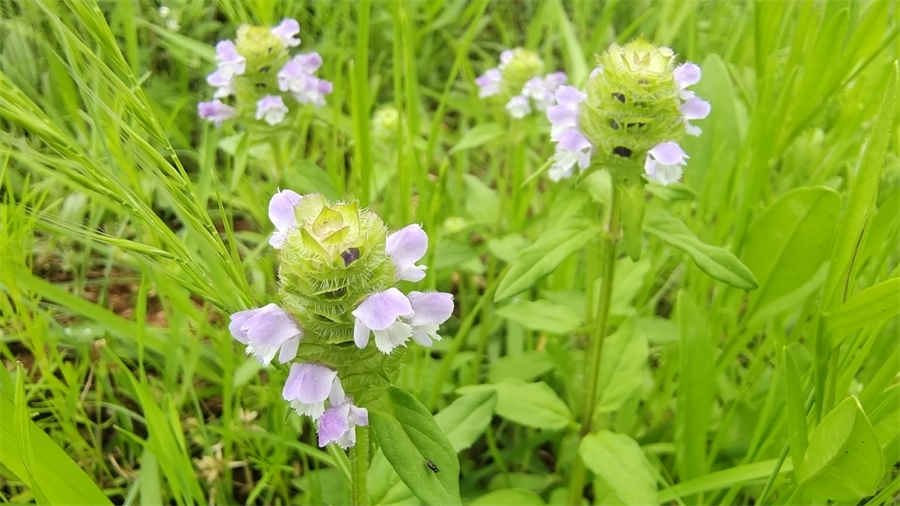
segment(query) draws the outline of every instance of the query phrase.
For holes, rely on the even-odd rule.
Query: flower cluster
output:
[[[330,204],[319,194],[302,195],[284,189],[273,196],[269,204],[269,216],[275,228],[268,243],[280,253],[280,302],[232,314],[229,328],[234,338],[246,345],[246,351],[267,365],[277,356],[280,363],[293,362],[282,395],[300,415],[309,416],[317,422],[320,447],[335,442],[346,449],[355,443],[355,426],[368,424],[368,410],[354,403],[354,399],[367,397],[398,354],[393,352],[411,339],[423,346],[431,346],[434,340],[439,340],[438,327],[451,316],[454,306],[450,293],[412,291],[405,295],[397,286],[398,281],[416,282],[424,279],[426,267],[418,264],[427,251],[428,237],[420,225],[412,224],[388,235],[379,217],[353,202]],[[373,334],[375,347],[367,346]]]
[[[317,52],[301,53],[292,57],[287,50],[300,45],[299,32],[299,23],[293,19],[287,18],[274,28],[244,25],[238,29],[236,42],[222,39],[216,46],[217,69],[207,76],[207,82],[215,88],[212,101],[198,103],[198,116],[219,126],[225,121],[241,115],[250,116],[269,125],[276,125],[283,122],[290,109],[285,101],[285,94],[298,103],[319,106],[325,104],[325,96],[332,92],[332,84],[328,81],[318,78],[315,74],[323,61]]]
[[[557,72],[541,76],[543,64],[536,54],[530,51],[519,48],[511,50],[506,50],[501,53],[498,67],[490,69],[475,80],[481,98],[496,97],[506,100],[505,108],[513,118],[523,118],[534,110],[545,111],[554,101],[554,94],[558,88],[566,82],[567,77],[565,73]]]
[[[635,166],[642,166],[644,175],[651,180],[667,185],[680,180],[688,156],[677,142],[684,134],[699,135],[702,131],[689,121],[706,118],[710,111],[710,104],[687,89],[701,79],[701,68],[690,62],[675,66],[675,54],[668,47],[657,47],[638,39],[622,47],[614,44],[599,59],[601,63],[591,72],[585,91],[569,86],[561,86],[555,92],[553,105],[547,108],[547,116],[552,125],[551,138],[557,145],[548,176],[555,181],[573,176],[576,167],[582,172],[597,158],[616,175],[628,177]]]

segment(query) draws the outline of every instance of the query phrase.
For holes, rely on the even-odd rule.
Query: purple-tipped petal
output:
[[[711,110],[711,105],[707,101],[695,96],[690,98],[680,105],[680,109],[685,119],[689,120],[696,119],[703,119],[707,117]]]
[[[397,288],[389,288],[388,290],[369,295],[351,314],[363,323],[367,328],[376,331],[386,330],[394,324],[400,316],[411,316],[413,312],[409,300]]]
[[[276,304],[272,303],[260,308],[242,311],[232,314],[229,329],[235,339],[246,345],[248,354],[252,354],[263,364],[268,364],[280,350],[280,358],[282,362],[292,359],[296,354],[297,346],[303,335],[302,330],[290,316]]]
[[[499,68],[502,69],[510,62],[511,62],[515,54],[514,50],[508,50],[501,51],[500,58],[500,63]]]
[[[216,58],[218,65],[218,71],[222,72],[228,79],[235,75],[239,75],[244,73],[246,64],[245,58],[239,54],[235,45],[231,40],[221,40],[216,45]]]
[[[676,142],[668,141],[656,145],[648,151],[648,155],[652,156],[657,162],[667,165],[682,164],[688,156]]]
[[[283,398],[288,401],[296,401],[306,404],[312,404],[324,402],[328,397],[332,389],[332,385],[337,378],[337,372],[327,367],[316,364],[302,363],[296,363],[291,366],[288,378],[283,388]]]
[[[413,291],[407,296],[411,304],[414,314],[410,321],[411,325],[441,324],[445,322],[452,314],[454,308],[453,297],[451,293],[437,292],[423,292]]]
[[[298,46],[301,42],[299,38],[295,37],[300,31],[299,23],[294,19],[290,18],[286,18],[281,21],[281,23],[272,29],[272,33],[282,40],[285,47],[293,47]]]
[[[336,406],[333,406],[327,409],[318,420],[318,442],[320,447],[324,447],[331,443],[336,442],[342,438],[346,432],[353,430],[350,423],[349,416],[350,407],[348,403]]]
[[[479,97],[483,98],[495,95],[500,92],[502,80],[502,75],[499,69],[493,68],[488,70],[482,75],[478,77],[475,81],[479,88]]]
[[[199,117],[213,123],[214,125],[219,126],[225,121],[235,116],[235,110],[217,99],[209,102],[199,102],[197,108]]]
[[[568,129],[559,136],[558,147],[570,151],[580,151],[592,147],[590,142],[578,129]]]
[[[257,101],[257,107],[255,116],[257,120],[263,120],[270,125],[276,125],[282,121],[289,110],[284,103],[282,97],[278,95],[267,95]]]
[[[294,228],[297,224],[296,216],[294,210],[296,205],[302,200],[302,196],[291,190],[283,190],[273,195],[270,200],[268,210],[268,216],[277,229],[281,230]]]
[[[694,84],[700,81],[702,75],[701,68],[697,65],[691,62],[687,62],[675,68],[673,75],[675,81],[679,88],[685,88]]]
[[[550,90],[554,90],[565,83],[567,81],[567,77],[566,73],[562,72],[555,72],[547,75],[544,80],[546,85]]]
[[[411,224],[389,235],[386,241],[386,252],[391,259],[395,269],[395,277],[400,280],[413,281],[419,281],[425,277],[424,267],[416,265],[417,261],[424,257],[428,246],[428,236],[418,224]]]
[[[524,117],[532,111],[528,99],[522,95],[517,95],[510,99],[505,106],[511,117],[519,119]]]
[[[559,86],[555,93],[555,97],[558,104],[565,106],[575,107],[588,97],[587,95],[576,88],[572,86]]]

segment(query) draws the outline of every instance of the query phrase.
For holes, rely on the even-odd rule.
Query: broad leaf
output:
[[[826,415],[812,432],[803,462],[797,467],[796,476],[806,496],[816,501],[834,500],[840,502],[856,501],[875,492],[885,469],[882,451],[872,426],[857,399],[851,396],[847,398]]]
[[[440,427],[425,406],[409,394],[395,387],[389,387],[386,402],[381,409],[370,409],[370,423],[382,452],[403,481],[418,498],[429,504],[460,504],[459,487],[459,463],[455,451]],[[436,467],[437,471],[431,470],[429,463]]]
[[[484,123],[467,130],[457,143],[450,150],[451,154],[461,151],[481,146],[502,135],[505,131],[498,123]]]
[[[534,283],[551,272],[564,260],[573,253],[579,250],[602,233],[602,228],[594,226],[588,226],[583,222],[575,222],[566,227],[549,231],[530,247],[523,251],[518,260],[511,264],[509,269],[500,282],[493,300],[498,302],[530,288]]]
[[[495,314],[520,324],[528,329],[544,331],[559,334],[566,334],[572,332],[582,324],[581,316],[567,305],[557,304],[544,300],[536,301],[516,301],[497,310]]]
[[[498,396],[496,411],[498,415],[516,423],[531,427],[552,430],[558,430],[566,427],[573,423],[572,414],[568,407],[545,382],[526,383],[510,381],[500,383],[463,387],[457,390],[462,394],[466,394],[482,391],[496,391]]]
[[[900,278],[893,278],[865,289],[853,295],[833,312],[827,315],[827,324],[830,331],[837,335],[833,342],[839,342],[841,336],[846,336],[866,326],[877,326],[887,320],[900,314]]]
[[[489,372],[489,379],[493,384],[506,380],[530,381],[552,370],[554,366],[553,358],[546,352],[532,350],[512,355],[504,356],[491,361]]]
[[[683,222],[663,208],[656,206],[652,206],[647,209],[644,225],[646,231],[666,243],[687,253],[701,270],[713,278],[738,288],[748,290],[756,288],[758,284],[752,272],[733,254],[727,249],[707,244],[700,240]]]
[[[601,356],[600,373],[598,379],[598,389],[600,393],[600,399],[596,407],[596,412],[610,412],[619,409],[626,400],[637,390],[644,380],[649,349],[646,337],[642,334],[634,332],[634,326],[630,320],[619,327],[616,332],[605,339]]]
[[[468,503],[473,506],[542,506],[545,504],[538,494],[529,490],[512,488],[493,491],[479,497]]]
[[[579,447],[579,454],[586,465],[604,485],[604,502],[619,504],[657,504],[656,481],[650,464],[637,443],[627,435],[614,433],[609,431],[601,431],[584,437]]]

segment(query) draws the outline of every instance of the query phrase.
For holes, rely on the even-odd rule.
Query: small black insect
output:
[[[341,256],[344,261],[346,267],[348,266],[359,258],[360,252],[358,248],[353,247],[348,249],[341,253]]]
[[[629,148],[622,146],[618,146],[613,148],[613,153],[617,155],[625,158],[629,158],[631,156],[632,152]]]
[[[616,92],[615,92],[610,95],[614,98],[622,103],[625,103],[626,101],[624,94]]]
[[[425,462],[425,466],[434,473],[438,473],[439,469],[437,465],[435,464],[430,460],[426,460]]]

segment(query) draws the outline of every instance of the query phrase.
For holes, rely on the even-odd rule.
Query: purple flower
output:
[[[681,177],[683,172],[682,168],[686,163],[688,156],[676,142],[668,141],[656,145],[648,151],[644,166],[647,177],[663,185],[668,185],[678,181]]]
[[[684,119],[686,134],[697,136],[701,134],[702,130],[698,127],[690,123],[690,120],[697,119],[703,119],[707,117],[711,110],[711,105],[706,101],[698,97],[691,91],[683,92],[685,100],[679,107]]]
[[[267,95],[257,101],[257,108],[255,116],[257,120],[263,120],[270,125],[275,125],[283,121],[288,109],[285,105],[281,96],[275,95]]]
[[[551,123],[551,139],[558,140],[564,131],[571,129],[577,129],[578,125],[578,118],[580,103],[586,99],[588,96],[576,88],[571,86],[560,86],[556,89],[554,97],[557,104],[547,108],[547,115],[548,119]]]
[[[408,298],[395,288],[390,289],[369,295],[351,314],[355,317],[354,334],[354,341],[357,347],[364,348],[368,344],[370,332],[375,334],[375,345],[383,353],[388,354],[396,347],[404,344],[412,334],[412,327],[399,319],[403,317],[413,317],[413,310]]]
[[[517,95],[510,99],[505,106],[510,115],[514,118],[519,119],[524,117],[532,111],[528,99],[523,95]]]
[[[535,103],[535,107],[542,112],[553,104],[556,90],[566,82],[566,74],[561,72],[556,72],[543,77],[535,77],[526,82],[522,91],[522,95],[531,98]]]
[[[557,141],[556,150],[553,157],[553,161],[548,173],[551,180],[558,181],[572,176],[576,165],[582,170],[586,169],[590,164],[593,147],[589,140],[578,130],[574,128],[570,128],[561,133]]]
[[[488,70],[482,75],[475,79],[476,84],[479,88],[479,97],[484,98],[498,94],[500,91],[502,80],[502,75],[499,69],[493,68]]]
[[[234,94],[234,90],[233,77],[230,76],[220,68],[207,76],[207,83],[217,88],[213,96],[215,98],[223,98],[228,96]]]
[[[414,315],[408,320],[413,330],[412,338],[421,345],[430,347],[433,341],[442,339],[437,333],[438,327],[451,316],[454,306],[452,294],[440,292],[424,292],[412,291],[408,296]]]
[[[339,393],[333,392],[329,398],[330,406],[318,420],[318,443],[320,447],[324,447],[331,443],[337,443],[340,447],[347,449],[355,445],[355,426],[368,426],[368,411],[364,408],[357,407],[345,396],[341,388]],[[340,387],[339,380],[335,384]]]
[[[687,62],[674,68],[673,75],[674,79],[677,85],[680,89],[684,89],[700,81],[701,77],[701,70],[699,66],[691,62]]]
[[[277,352],[279,356],[279,362],[284,363],[291,360],[295,357],[299,343],[303,335],[302,329],[287,313],[274,303],[262,307],[238,312],[231,315],[229,329],[234,338],[246,345],[246,352],[253,355],[263,365],[269,364]]]
[[[515,55],[515,51],[508,49],[501,52],[500,57],[500,63],[498,67],[501,71],[503,69],[511,62]]]
[[[236,110],[217,99],[212,101],[198,103],[197,109],[199,117],[211,122],[216,126],[220,126],[223,121],[233,118]]]
[[[315,420],[320,418],[325,410],[325,400],[330,398],[332,404],[336,404],[338,400],[344,400],[344,393],[337,375],[336,371],[322,365],[306,363],[294,363],[291,367],[288,377],[284,385],[282,394],[284,399],[289,402],[298,414],[309,416]]]
[[[292,93],[297,102],[313,104],[317,106],[325,105],[325,95],[330,94],[332,90],[332,84],[325,80],[319,79],[313,75],[321,65],[322,60],[319,54],[314,52],[297,55],[286,63],[279,72],[277,76],[280,90]]]
[[[299,32],[300,29],[299,24],[295,19],[285,17],[277,27],[272,28],[271,32],[279,38],[281,39],[285,47],[293,47],[298,46],[301,42],[300,38],[295,37]]]
[[[222,40],[217,43],[216,48],[216,58],[218,65],[218,71],[222,73],[225,78],[230,80],[233,76],[243,74],[245,71],[246,61],[244,57],[238,53],[236,46],[231,40]]]
[[[389,235],[386,240],[386,252],[395,266],[395,279],[415,282],[419,281],[425,277],[425,266],[416,265],[417,261],[424,257],[428,246],[428,236],[418,224],[411,224]]]
[[[275,226],[276,230],[270,237],[269,244],[274,248],[281,249],[289,233],[297,227],[297,220],[294,211],[295,206],[301,201],[302,196],[291,190],[282,190],[274,195],[270,200],[268,210],[268,214],[270,219]]]

